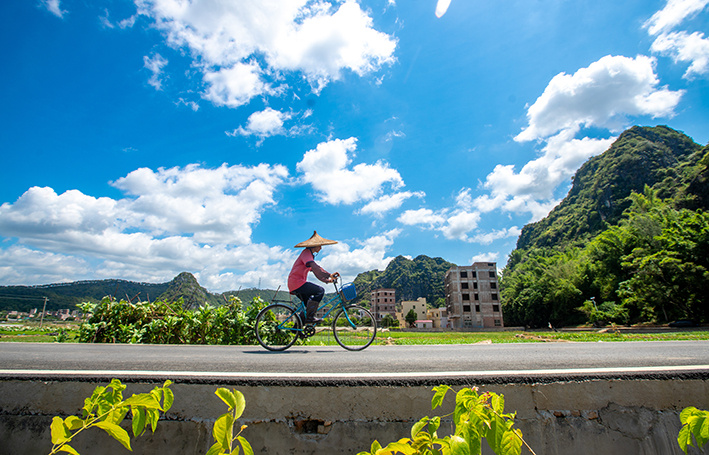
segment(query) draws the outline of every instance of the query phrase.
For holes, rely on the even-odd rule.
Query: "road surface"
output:
[[[362,352],[349,352],[337,346],[321,347],[294,347],[284,352],[271,352],[256,346],[146,345],[13,343],[0,343],[0,378],[67,378],[102,379],[112,377],[141,379],[150,378],[167,378],[199,382],[216,380],[243,381],[407,381],[435,382],[445,378],[449,382],[473,379],[490,381],[509,380],[526,381],[532,378],[594,377],[676,377],[709,377],[709,341],[669,341],[663,342],[545,343],[408,346],[371,346]]]

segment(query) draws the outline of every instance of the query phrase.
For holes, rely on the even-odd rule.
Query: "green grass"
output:
[[[30,323],[28,324],[12,324],[0,326],[0,342],[53,342],[57,341],[61,338],[63,342],[75,342],[78,335],[78,328],[75,324],[57,323],[52,323],[44,324],[41,329],[38,323]],[[60,335],[63,330],[65,335]]]

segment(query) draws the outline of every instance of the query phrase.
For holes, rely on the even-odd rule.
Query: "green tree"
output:
[[[416,313],[414,309],[411,309],[405,316],[405,321],[409,327],[414,327],[415,323],[418,318]]]

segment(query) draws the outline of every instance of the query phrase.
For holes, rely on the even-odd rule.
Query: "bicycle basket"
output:
[[[352,283],[350,283],[345,285],[341,288],[342,294],[345,300],[349,301],[355,299],[357,296],[355,285]]]

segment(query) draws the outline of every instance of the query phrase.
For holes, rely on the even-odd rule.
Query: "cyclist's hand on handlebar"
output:
[[[334,272],[336,273],[331,274],[329,280],[330,283],[336,282],[339,279],[340,275],[338,272]]]

